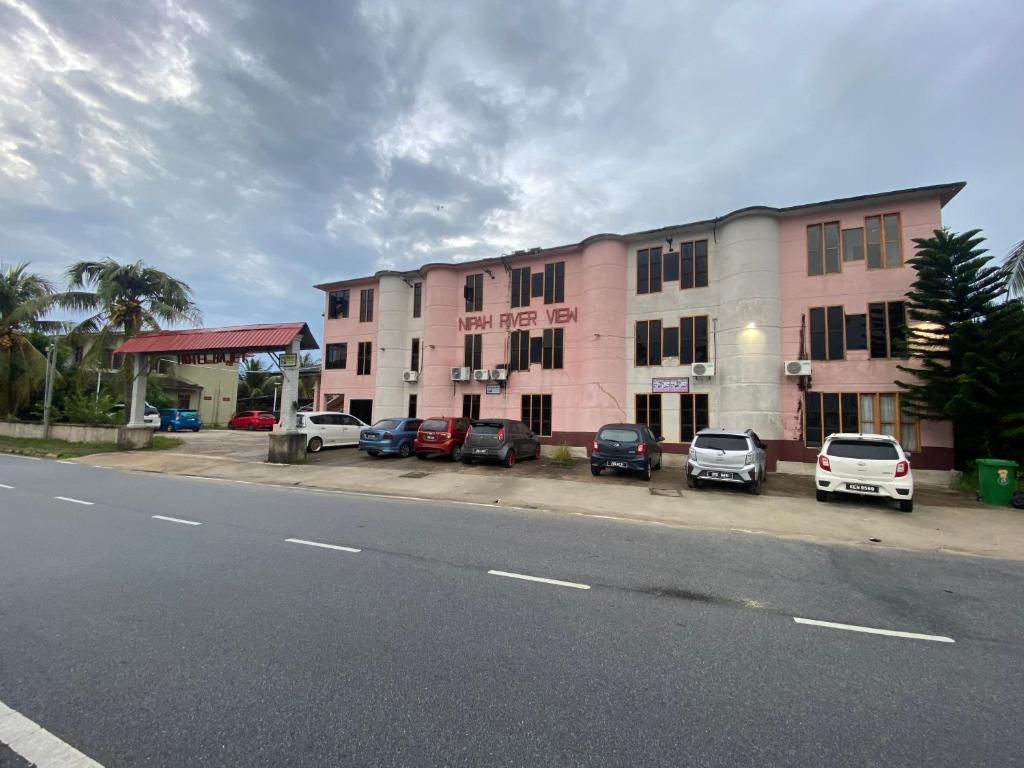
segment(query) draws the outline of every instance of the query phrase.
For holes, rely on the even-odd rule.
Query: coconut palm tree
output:
[[[45,356],[30,342],[30,333],[56,333],[63,329],[64,323],[44,319],[45,315],[60,299],[50,282],[38,274],[29,272],[29,264],[22,263],[11,266],[0,264],[0,383],[0,414],[14,414],[18,408],[28,404],[32,392],[45,378]]]
[[[239,372],[239,399],[245,399],[263,396],[268,394],[272,391],[271,380],[274,374],[264,364],[260,358],[249,358],[244,361]]]
[[[1024,297],[1024,241],[1021,241],[1010,250],[1005,266],[1007,277],[1008,288],[1011,296]]]
[[[110,258],[100,261],[84,261],[73,264],[67,269],[68,291],[62,295],[62,305],[91,314],[75,326],[71,333],[93,336],[91,350],[94,355],[104,355],[115,342],[131,338],[143,331],[158,330],[165,324],[199,324],[201,316],[188,285],[159,270],[147,266],[140,261],[123,265]],[[124,412],[126,421],[130,418],[131,408],[132,360],[130,354],[126,359],[125,407]]]

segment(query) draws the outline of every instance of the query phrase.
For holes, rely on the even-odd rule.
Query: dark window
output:
[[[430,420],[425,420],[420,426],[420,430],[426,432],[445,432],[449,431],[449,422],[445,419],[432,419]]]
[[[894,444],[887,441],[875,440],[864,440],[842,439],[832,441],[829,445],[826,455],[847,458],[865,460],[898,460],[898,453]]]
[[[663,334],[662,351],[663,357],[672,357],[674,358],[679,356],[679,328],[676,326],[668,326],[663,329]]]
[[[538,272],[531,275],[531,289],[530,293],[532,298],[541,298],[544,294],[544,276],[542,272]]]
[[[562,370],[564,362],[564,328],[554,328],[554,353],[553,368]]]
[[[814,392],[807,392],[805,399],[805,416],[806,428],[805,433],[806,445],[809,447],[820,447],[823,441],[821,417],[821,400],[820,393]]]
[[[636,394],[635,399],[636,423],[646,425],[657,435],[663,434],[662,429],[662,419],[661,394]]]
[[[371,371],[372,342],[359,342],[357,353],[357,375],[369,375]]]
[[[823,427],[824,435],[828,435],[836,433],[840,431],[839,395],[835,393],[822,393],[822,409]]]
[[[465,312],[477,312],[482,311],[483,299],[483,273],[470,274],[466,276],[466,283],[464,288],[465,306]]]
[[[828,332],[828,355],[830,360],[844,359],[844,310],[842,306],[831,306],[826,309]]]
[[[649,293],[650,289],[649,270],[650,261],[648,248],[637,251],[637,294],[644,294]]]
[[[560,328],[549,328],[543,330],[542,339],[542,367],[546,369],[561,369],[563,364],[564,329]]]
[[[521,421],[534,433],[539,436],[552,436],[552,396],[548,394],[536,394],[532,395],[524,394],[521,398]]]
[[[854,393],[841,393],[840,398],[841,422],[841,431],[851,433],[856,433],[860,431],[859,426],[858,395]]]
[[[565,300],[565,262],[555,262],[555,280],[554,303],[563,303]]]
[[[870,337],[870,354],[872,358],[884,358],[888,356],[885,303],[873,303],[868,306]]]
[[[829,222],[824,224],[816,224],[807,226],[807,275],[817,275],[841,272],[840,237],[839,222]]]
[[[511,273],[511,300],[510,304],[512,308],[530,306],[530,267],[514,268]]]
[[[325,369],[345,369],[347,365],[347,343],[326,344]]]
[[[751,449],[747,437],[736,435],[706,434],[696,437],[694,444],[696,448],[733,452],[745,452]]]
[[[649,257],[650,269],[649,292],[653,293],[660,292],[662,288],[662,249],[659,247],[650,249]]]
[[[409,418],[415,418],[417,415],[417,394],[413,393],[409,395],[408,406],[408,410],[407,414]],[[410,430],[413,428],[410,424]]]
[[[350,294],[349,289],[333,290],[329,294],[328,319],[348,318],[349,314],[349,300]]]
[[[634,363],[636,366],[661,365],[662,359],[662,321],[658,320],[638,321],[635,326],[635,359]]]
[[[872,358],[905,357],[907,353],[905,306],[903,302],[889,302],[887,303],[872,303],[868,305],[868,309],[870,340],[870,353]]]
[[[679,349],[680,363],[685,365],[693,363],[694,317],[683,317],[680,321],[680,330]]]
[[[373,318],[374,289],[368,288],[360,290],[360,307],[359,322],[371,322]]]
[[[422,282],[418,282],[413,285],[413,310],[412,314],[413,318],[417,318],[421,317],[422,307]]]
[[[411,341],[411,348],[410,369],[414,371],[418,371],[420,366],[420,340],[414,337]]]
[[[663,255],[663,279],[665,283],[674,282],[679,280],[679,252],[670,252]]]
[[[708,241],[706,240],[695,241],[694,248],[695,253],[694,258],[694,281],[695,287],[708,287]]]
[[[811,360],[839,360],[844,358],[844,311],[842,305],[827,307],[818,307],[809,309],[810,340]]]
[[[475,420],[480,418],[480,394],[463,394],[462,411],[462,416],[470,419]]]
[[[857,228],[842,230],[842,248],[844,261],[851,261],[864,260],[865,255],[864,248],[864,230],[861,226]]]
[[[464,366],[476,370],[481,368],[482,348],[482,334],[467,334],[464,338]]]
[[[680,438],[682,442],[689,443],[693,441],[694,437],[700,430],[708,428],[709,424],[709,402],[707,394],[681,394],[680,399],[681,425]]]
[[[866,314],[858,314],[856,315],[846,315],[845,319],[846,333],[846,346],[847,350],[867,350]]]
[[[689,243],[682,243],[680,246],[680,282],[681,288],[686,289],[695,287],[694,278],[694,261],[693,254],[694,250],[692,241]]]
[[[826,320],[825,309],[820,307],[809,309],[810,348],[811,360],[827,360]]]
[[[510,338],[510,364],[509,366],[511,370],[528,370],[530,363],[530,340],[529,331],[511,331]]]
[[[530,338],[530,364],[541,364],[543,357],[543,340],[541,336],[538,336]]]
[[[707,316],[697,316],[693,318],[694,322],[694,353],[693,351],[694,362],[709,362],[709,322]]]
[[[632,429],[622,428],[604,428],[597,434],[597,439],[603,441],[626,443],[638,443],[640,439],[640,435],[638,431]]]
[[[807,225],[807,275],[812,276],[821,275],[823,271],[822,246],[822,229],[821,224]]]
[[[907,357],[907,343],[905,306],[903,302],[889,302],[887,306],[888,336],[890,356],[896,358]]]
[[[543,295],[545,304],[558,303],[564,302],[564,288],[565,266],[564,262],[546,264],[544,268],[544,288]]]
[[[338,417],[343,425],[358,426],[360,421],[366,424],[372,423],[372,417],[373,399],[354,399],[350,401],[350,415],[341,415]]]
[[[828,274],[841,272],[840,235],[839,222],[833,222],[824,224],[824,237],[825,271]]]

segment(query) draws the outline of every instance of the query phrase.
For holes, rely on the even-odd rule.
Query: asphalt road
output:
[[[752,535],[713,533],[519,510],[282,489],[117,471],[0,455],[0,701],[104,766],[1004,766],[1024,764],[1024,563],[786,542]],[[889,636],[797,623],[794,617],[927,635],[936,639]],[[564,585],[490,574],[491,570],[568,582]]]

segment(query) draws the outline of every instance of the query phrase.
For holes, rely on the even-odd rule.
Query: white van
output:
[[[358,446],[361,430],[370,426],[350,414],[335,412],[303,412],[296,415],[296,424],[298,431],[304,434],[307,440],[307,451],[317,453],[325,447],[351,445]]]

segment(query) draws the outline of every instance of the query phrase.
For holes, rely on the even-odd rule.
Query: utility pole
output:
[[[52,341],[47,350],[46,367],[46,372],[44,390],[44,408],[43,415],[44,439],[48,439],[50,434],[50,414],[52,399],[54,379],[55,375],[56,341]]]

